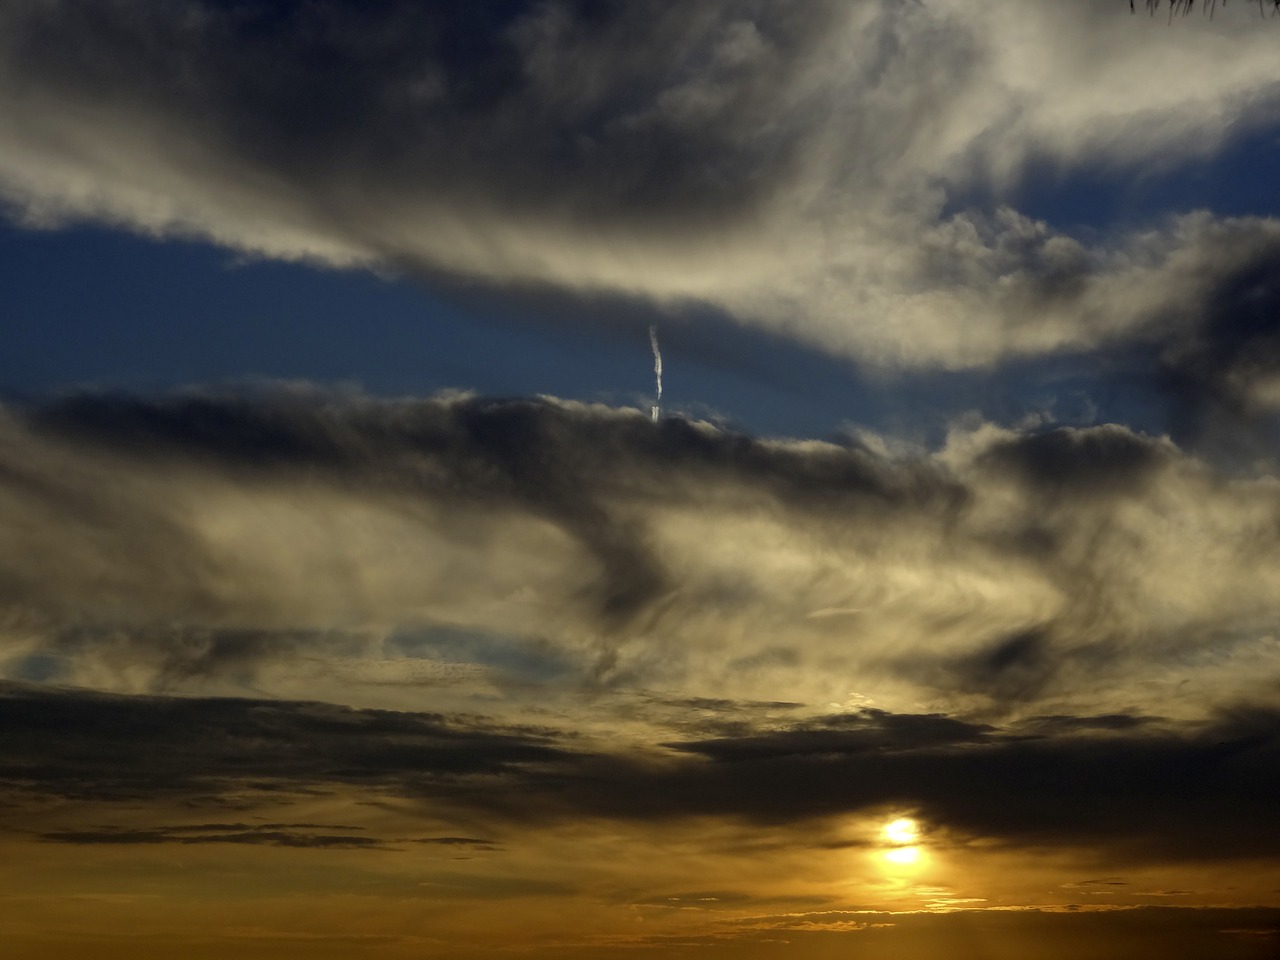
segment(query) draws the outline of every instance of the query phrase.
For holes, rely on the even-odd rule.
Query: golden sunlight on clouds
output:
[[[892,848],[883,854],[884,861],[899,867],[916,866],[922,863],[923,855],[921,848],[916,846],[898,847]]]
[[[907,845],[915,843],[919,837],[919,831],[916,821],[909,817],[900,817],[885,825],[882,831],[883,838],[890,843],[898,845]]]
[[[912,817],[899,817],[884,825],[880,832],[881,838],[890,846],[879,855],[889,870],[899,871],[921,869],[925,864],[926,859],[923,847],[919,845],[920,831],[917,823]]]

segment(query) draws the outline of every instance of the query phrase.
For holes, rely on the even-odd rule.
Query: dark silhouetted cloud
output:
[[[971,842],[1043,849],[1084,847],[1132,863],[1274,856],[1280,847],[1272,806],[1280,781],[1280,711],[1242,707],[1200,726],[1107,718],[1056,718],[1048,726],[1002,728],[945,717],[867,711],[784,725],[742,737],[668,743],[665,757],[616,739],[612,753],[583,750],[567,732],[495,728],[479,720],[288,702],[104,695],[9,685],[4,691],[1,781],[12,798],[55,796],[84,801],[193,799],[211,792],[244,795],[345,790],[410,799],[435,812],[479,818],[505,831],[530,824],[597,819],[661,822],[712,816],[785,828],[889,809],[913,810],[933,842],[962,846]],[[44,832],[45,841],[80,844],[264,844],[273,846],[371,848],[413,843],[492,847],[492,840],[452,836],[390,841],[307,824],[229,824],[67,829]]]
[[[273,784],[292,786],[356,784],[375,791],[390,779],[404,789],[416,778],[435,782],[445,793],[466,779],[492,777],[525,765],[552,764],[579,756],[560,749],[551,731],[454,724],[437,715],[355,710],[331,704],[202,698],[136,697],[62,693],[37,687],[7,686],[0,701],[4,718],[4,766],[0,776],[11,785],[91,800],[200,795],[210,791],[235,792],[239,787],[271,789]]]

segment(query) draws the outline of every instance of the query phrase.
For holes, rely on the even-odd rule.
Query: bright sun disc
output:
[[[897,866],[910,866],[919,863],[922,858],[921,848],[917,846],[896,847],[886,851],[883,855],[884,860]]]
[[[919,839],[919,830],[915,821],[907,816],[895,820],[884,826],[882,830],[882,836],[888,842],[896,844],[913,844]]]

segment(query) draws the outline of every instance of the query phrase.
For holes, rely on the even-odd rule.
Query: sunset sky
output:
[[[0,954],[7,960],[411,960],[683,958],[738,960],[1274,960],[1280,956],[1280,15],[1244,1],[1172,15],[1116,0],[438,0],[0,0]]]

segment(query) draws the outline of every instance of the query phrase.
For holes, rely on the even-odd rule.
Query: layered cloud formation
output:
[[[3,563],[6,764],[0,773],[11,790],[101,803],[151,797],[162,804],[312,791],[370,791],[420,803],[479,837],[513,824],[579,818],[650,822],[710,817],[799,826],[905,806],[927,819],[941,842],[1093,847],[1140,862],[1256,856],[1279,842],[1270,823],[1276,771],[1280,492],[1273,479],[1225,478],[1171,444],[1113,426],[1020,434],[975,424],[937,453],[893,456],[869,443],[763,442],[698,423],[542,399],[385,401],[293,389],[250,395],[187,394],[155,399],[87,395],[6,414],[0,517],[11,538]],[[394,847],[406,838],[288,828],[236,831],[159,823],[104,831],[63,823],[45,839],[62,843]],[[56,692],[31,680],[116,693]],[[425,696],[438,713],[405,709]]]
[[[549,644],[595,682],[721,689],[754,699],[841,700],[852,693],[997,704],[1083,696],[1105,710],[1183,690],[1183,704],[1212,703],[1216,682],[1244,682],[1271,648],[1280,573],[1280,498],[1273,480],[1223,477],[1169,443],[1113,426],[1022,434],[981,425],[956,431],[941,453],[894,456],[865,443],[766,442],[680,419],[651,424],[640,412],[549,401],[388,401],[295,390],[248,397],[201,393],[155,399],[83,396],[7,416],[3,512],[10,539],[3,577],[14,637],[31,636],[31,654],[113,649],[106,638],[169,649],[166,659],[129,666],[141,687],[250,666],[259,655],[317,644],[331,631],[382,636],[407,623],[433,623]]]
[[[1103,711],[1144,706],[1178,691],[1180,708],[1194,714],[1250,685],[1277,646],[1271,635],[1280,588],[1280,497],[1273,479],[1224,477],[1168,442],[1112,426],[1019,433],[979,424],[956,430],[940,452],[892,455],[869,440],[845,444],[756,440],[705,424],[548,400],[377,401],[358,396],[282,390],[247,396],[194,393],[155,399],[88,395],[7,414],[1,507],[11,543],[2,567],[12,655],[66,657],[65,680],[139,691],[214,676],[252,675],[255,664],[333,643],[335,650],[410,649],[395,630],[419,623],[466,633],[449,648],[510,641],[540,651],[523,667],[584,680],[764,700],[842,701],[851,696],[999,711],[1056,700]]]
[[[1118,716],[1083,718],[1047,717],[1005,729],[932,715],[865,711],[743,731],[734,736],[669,743],[666,755],[616,748],[612,756],[582,749],[571,730],[493,725],[471,717],[350,709],[325,704],[69,693],[9,684],[0,688],[7,743],[0,781],[9,800],[35,798],[103,805],[149,804],[158,811],[223,804],[242,810],[318,791],[412,800],[430,813],[509,834],[549,823],[607,820],[655,824],[723,818],[798,836],[815,848],[861,845],[841,838],[841,823],[849,818],[906,806],[925,818],[939,846],[994,845],[1011,850],[1082,849],[1115,864],[1257,859],[1280,853],[1272,812],[1280,753],[1280,712],[1239,710],[1206,726],[1163,729],[1149,719]],[[493,847],[485,838],[362,835],[363,827],[259,822],[54,830],[39,835],[46,842],[88,845],[232,844],[401,850],[410,844]]]
[[[1155,177],[1211,158],[1278,119],[1280,58],[1252,3],[1169,25],[1114,0],[1060,3],[867,0],[431,3],[12,0],[0,7],[0,203],[26,225],[105,224],[155,236],[206,239],[244,255],[392,274],[541,304],[614,305],[647,324],[727,317],[862,365],[861,397],[913,370],[915,399],[949,378],[1000,390],[1001,372],[1048,395],[988,408],[1019,411],[1002,424],[955,408],[965,388],[928,398],[938,443],[858,427],[826,441],[756,438],[689,416],[540,397],[493,399],[460,392],[396,400],[299,383],[141,394],[84,390],[0,407],[0,902],[30,905],[8,937],[35,956],[151,945],[209,958],[243,940],[266,956],[477,956],[497,949],[593,958],[643,946],[673,957],[704,946],[764,959],[804,942],[812,955],[951,956],[990,935],[985,955],[1139,956],[1158,941],[1170,956],[1261,957],[1273,940],[1280,776],[1280,338],[1280,220],[1187,209],[1100,226],[1047,222],[1017,208],[1046,177]],[[1072,427],[1041,414],[1088,380]],[[1124,399],[1094,402],[1135,370]]]
[[[1029,169],[1149,172],[1207,157],[1233,137],[1275,117],[1280,79],[1272,37],[1246,9],[1169,28],[1110,0],[1079,4],[719,1],[690,5],[548,3],[401,7],[352,3],[228,5],[191,0],[144,13],[128,0],[81,5],[23,0],[0,12],[0,190],[29,222],[95,219],[157,234],[202,236],[252,254],[574,292],[620,293],[663,305],[698,302],[874,364],[960,367],[1129,339],[1185,338],[1240,277],[1275,272],[1280,230],[1272,219],[1220,219],[1193,213],[1080,238],[1018,213],[1008,201]]]

